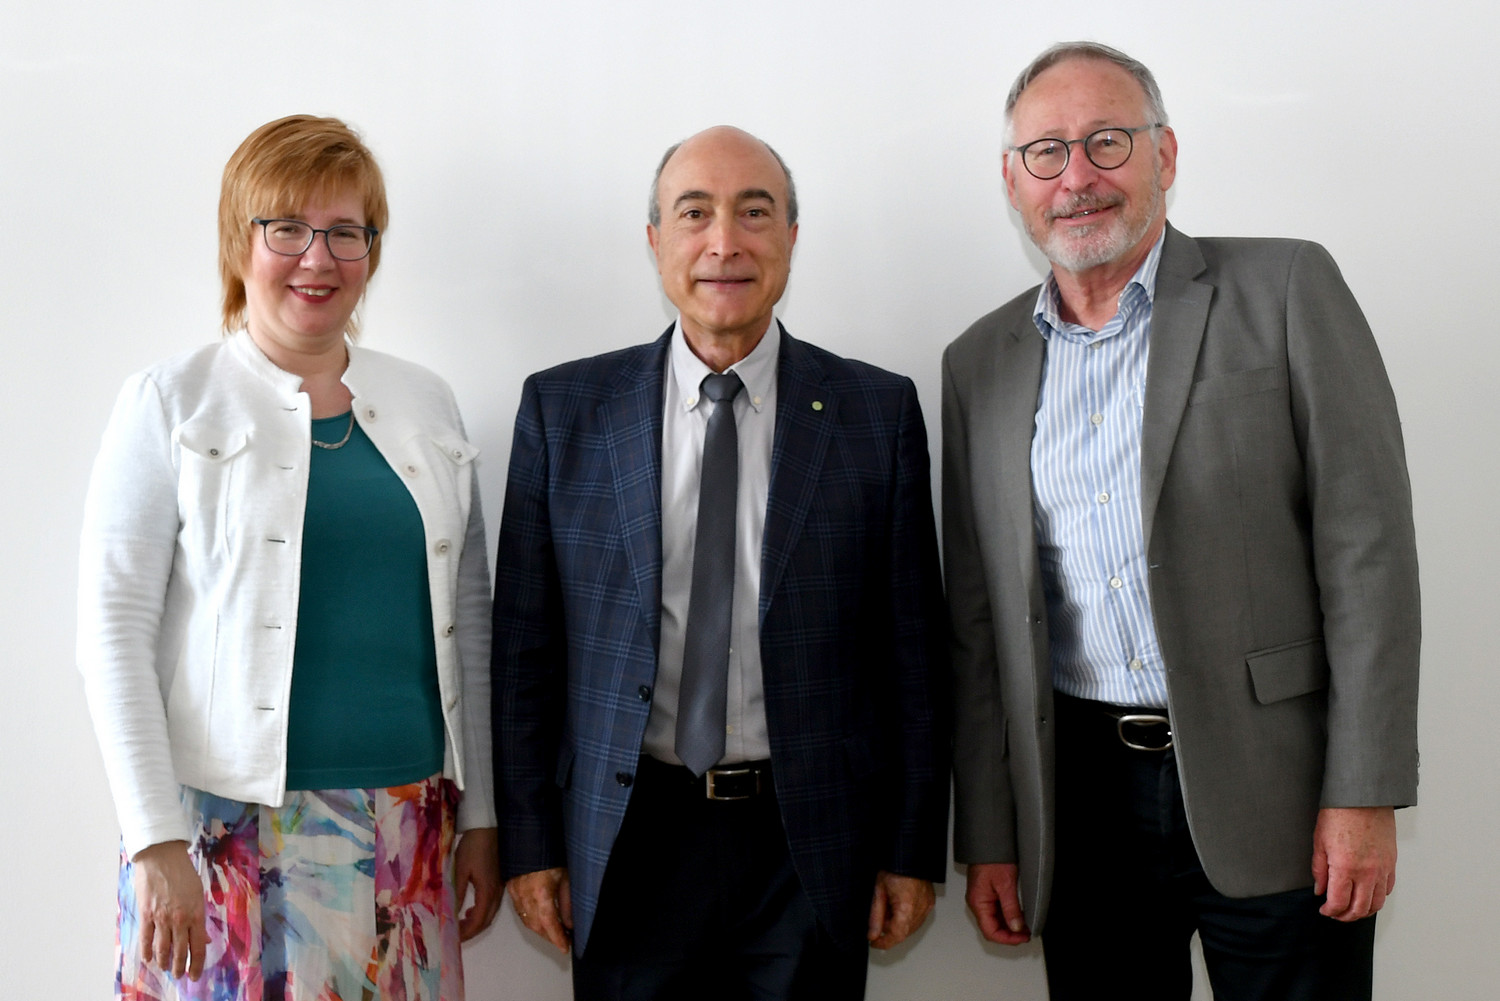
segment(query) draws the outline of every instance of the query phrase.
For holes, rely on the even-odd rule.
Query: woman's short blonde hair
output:
[[[295,114],[260,126],[243,141],[224,168],[219,209],[219,232],[223,327],[226,333],[245,327],[246,298],[244,274],[256,229],[251,218],[289,218],[302,212],[309,203],[353,193],[363,202],[366,224],[384,233],[388,223],[388,207],[382,173],[371,152],[354,131],[338,119]],[[382,241],[377,236],[369,255],[369,277],[373,277],[379,265]],[[346,334],[357,335],[357,315],[351,315]]]

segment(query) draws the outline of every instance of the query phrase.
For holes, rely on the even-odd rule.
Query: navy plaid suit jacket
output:
[[[940,881],[945,873],[949,746],[946,706],[945,632],[924,423],[912,381],[796,341],[783,332],[760,596],[760,640],[773,773],[794,866],[827,931],[846,944],[862,943],[877,869]],[[494,686],[495,766],[504,876],[566,865],[570,871],[575,950],[584,952],[610,852],[629,800],[654,686],[660,618],[662,407],[670,330],[655,342],[555,367],[526,380],[516,422],[496,567]]]

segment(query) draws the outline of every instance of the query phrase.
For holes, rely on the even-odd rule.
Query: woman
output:
[[[248,136],[224,169],[219,221],[225,338],[128,379],[105,433],[87,497],[81,559],[79,661],[122,828],[117,998],[278,998],[341,1001],[372,997],[455,1001],[463,996],[459,944],[491,923],[500,899],[489,745],[488,570],[470,446],[449,387],[424,369],[354,345],[355,310],[378,264],[387,208],[382,176],[368,148],[339,120],[296,116],[267,124]],[[459,922],[454,912],[470,889],[476,901]]]

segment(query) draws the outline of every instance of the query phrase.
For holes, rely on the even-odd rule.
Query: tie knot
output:
[[[717,403],[733,399],[744,386],[737,373],[729,372],[723,374],[711,373],[704,378],[701,388],[704,396]]]

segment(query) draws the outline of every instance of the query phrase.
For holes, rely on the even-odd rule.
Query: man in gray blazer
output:
[[[1395,807],[1415,803],[1419,606],[1410,495],[1395,401],[1367,323],[1327,252],[1310,242],[1188,238],[1166,224],[1165,193],[1175,178],[1177,144],[1149,69],[1120,52],[1086,42],[1052,47],[1020,75],[1008,98],[1004,173],[1010,200],[1053,268],[1047,281],[978,321],[946,350],[943,369],[944,539],[956,678],[956,859],[969,864],[967,900],[988,940],[1015,945],[1041,933],[1052,998],[1189,998],[1189,937],[1199,931],[1216,998],[1369,998],[1374,916],[1395,884]]]

